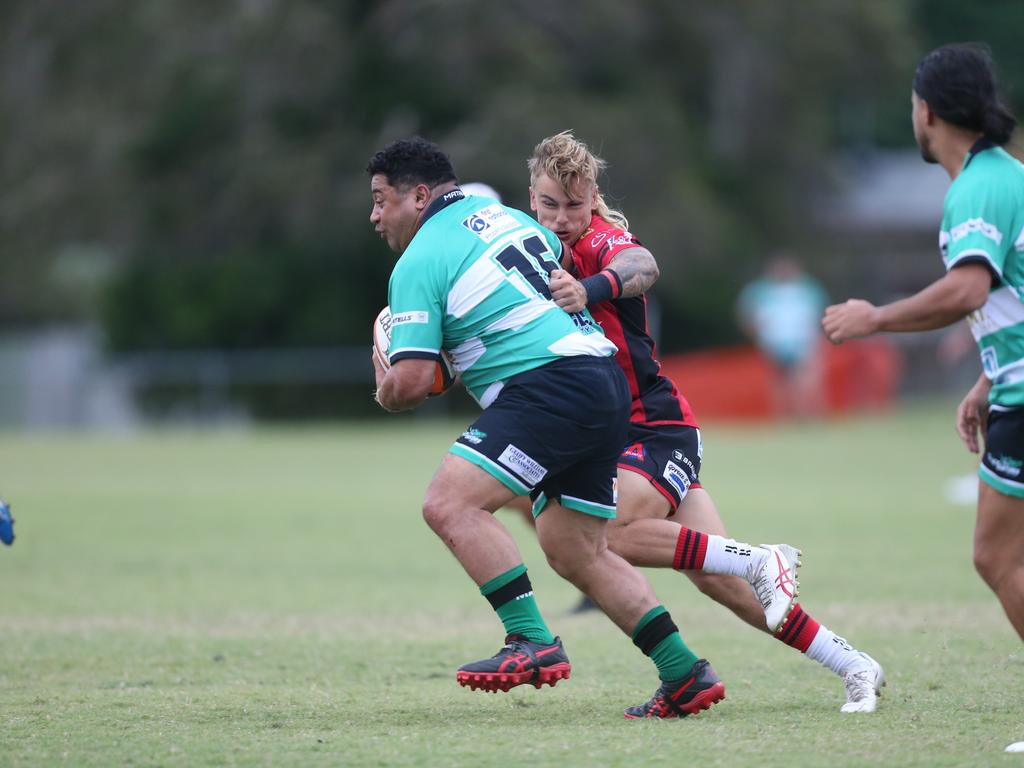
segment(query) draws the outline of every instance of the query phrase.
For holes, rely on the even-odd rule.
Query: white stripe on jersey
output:
[[[519,291],[529,298],[537,294],[517,273],[511,275],[500,267],[492,257],[506,247],[523,229],[516,232],[500,238],[485,251],[458,279],[450,289],[447,300],[447,313],[457,318],[461,318],[489,297],[497,287],[507,280],[513,283]]]
[[[485,353],[487,349],[480,338],[476,337],[467,340],[453,349],[449,350],[456,370],[461,371],[466,370],[476,363]]]
[[[1004,286],[990,293],[986,302],[980,309],[968,316],[969,325],[976,341],[980,341],[984,337],[1004,329],[1013,327],[1024,322],[1024,305],[1014,288]]]
[[[610,356],[615,354],[618,350],[617,346],[602,334],[597,332],[586,335],[575,332],[561,338],[547,348],[552,352],[563,357],[579,355],[596,356]]]
[[[985,370],[985,373],[993,383],[994,386],[1005,386],[1011,384],[1015,384],[1024,381],[1024,358],[1010,363],[994,371]],[[990,350],[992,347],[986,347],[985,350]],[[983,355],[983,368],[984,366],[984,353]]]
[[[503,389],[505,382],[503,381],[496,381],[487,387],[479,398],[478,402],[482,408],[486,409],[489,405],[493,403]]]
[[[553,309],[561,311],[553,301],[534,296],[531,300],[511,310],[502,318],[487,326],[486,331],[491,332],[506,330],[518,330],[546,312]]]

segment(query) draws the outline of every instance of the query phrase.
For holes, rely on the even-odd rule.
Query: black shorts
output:
[[[998,491],[1009,496],[1024,498],[1024,408],[1015,408],[1009,409],[999,406],[991,406],[988,413],[988,418],[982,462],[979,471],[980,478]]]
[[[645,476],[651,483],[669,502],[673,511],[677,509],[690,489],[700,487],[699,478],[703,448],[699,429],[691,426],[672,425],[656,426],[630,424],[627,445],[618,459],[618,467]]]
[[[631,399],[625,377],[613,358],[578,356],[560,359],[507,380],[496,399],[451,447],[450,452],[476,464],[519,495],[529,494],[534,503],[534,516],[539,515],[548,499],[558,499],[562,506],[602,518],[615,517],[614,482],[618,457],[626,440]]]

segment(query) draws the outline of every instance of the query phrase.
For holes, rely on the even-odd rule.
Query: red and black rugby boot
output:
[[[677,681],[664,681],[651,699],[644,704],[625,709],[624,715],[627,719],[684,717],[691,714],[696,714],[725,698],[725,687],[712,668],[707,660],[701,659],[695,663],[686,677]]]
[[[504,647],[494,657],[464,665],[457,671],[457,680],[460,685],[491,692],[506,691],[527,682],[539,689],[544,683],[554,686],[558,680],[570,678],[571,667],[560,638],[556,637],[551,644],[534,643],[519,635],[506,636]]]

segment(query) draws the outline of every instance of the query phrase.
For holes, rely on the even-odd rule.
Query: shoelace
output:
[[[767,574],[761,573],[763,562],[751,563],[748,567],[748,580],[752,579],[756,573],[756,579],[751,584],[756,596],[761,604],[763,608],[767,608],[772,602],[774,598],[774,586],[769,580]]]
[[[874,693],[874,683],[871,669],[865,669],[855,672],[847,673],[844,677],[844,681],[847,692],[848,703],[859,702],[864,700]]]

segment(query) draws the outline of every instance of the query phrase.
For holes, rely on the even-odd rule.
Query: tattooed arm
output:
[[[648,290],[657,280],[660,273],[654,257],[646,248],[637,246],[623,250],[614,256],[606,268],[612,270],[619,276],[622,285],[619,297],[626,298],[638,296]]]
[[[549,286],[554,300],[561,308],[571,313],[582,311],[585,306],[614,298],[629,298],[639,296],[651,287],[659,277],[659,270],[652,254],[646,248],[636,246],[624,250],[616,254],[601,272],[578,281],[566,271],[558,270],[552,272]]]

